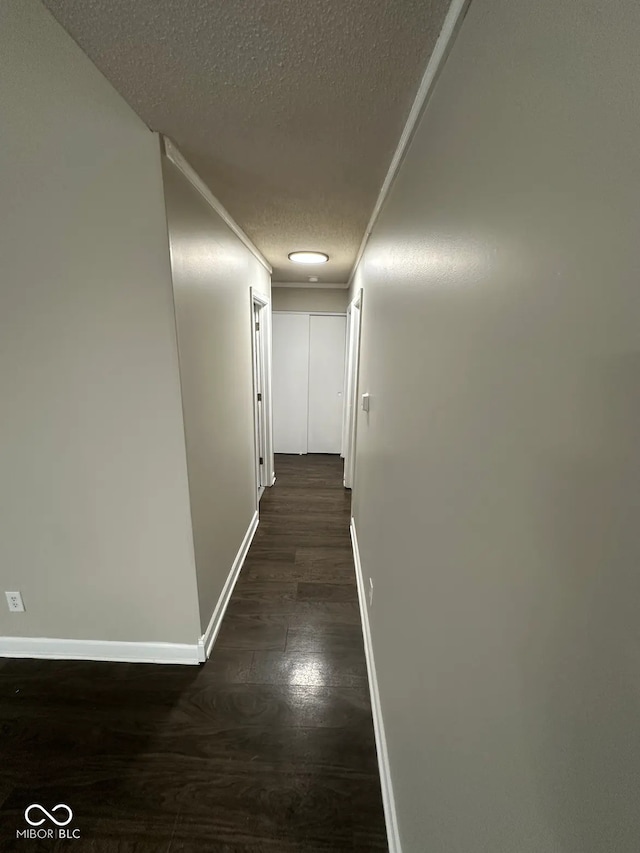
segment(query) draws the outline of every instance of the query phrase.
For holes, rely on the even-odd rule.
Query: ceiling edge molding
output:
[[[272,288],[294,288],[317,289],[327,289],[346,290],[350,286],[346,283],[316,282],[303,281],[305,282],[290,282],[278,281],[272,280]]]
[[[350,287],[374,227],[393,184],[428,101],[440,71],[444,64],[472,0],[452,0],[437,41],[422,78],[415,98],[374,207],[346,286]]]
[[[175,165],[235,234],[260,263],[264,266],[271,276],[273,268],[247,235],[235,221],[184,157],[176,146],[168,137],[161,135],[164,153],[169,160]]]

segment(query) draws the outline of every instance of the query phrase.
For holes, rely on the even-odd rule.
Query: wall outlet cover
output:
[[[18,591],[12,591],[14,592],[7,591],[5,593],[8,605],[8,607],[11,612],[24,612],[25,609],[21,593]]]

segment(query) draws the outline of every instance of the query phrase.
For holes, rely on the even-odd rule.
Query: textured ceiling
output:
[[[307,275],[319,275],[321,282],[346,282],[412,102],[447,11],[449,0],[42,0],[56,17],[149,127],[168,135],[274,267],[274,280],[297,281]],[[301,267],[286,260],[288,251],[311,248],[329,253],[331,261],[319,267]]]

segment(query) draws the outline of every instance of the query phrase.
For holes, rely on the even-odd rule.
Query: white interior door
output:
[[[265,308],[258,303],[252,300],[253,314],[253,362],[254,384],[254,407],[256,458],[256,475],[258,500],[267,484],[266,465],[266,439],[265,392],[264,337],[263,323],[262,316]]]
[[[343,400],[345,357],[346,318],[342,316],[318,315],[310,315],[309,322],[308,416],[308,431],[307,452],[312,453],[323,453],[340,454],[342,441]]]
[[[309,332],[310,326],[308,314],[300,314],[272,313],[272,384],[273,418],[273,444],[275,453],[307,453],[308,396],[309,380]]]

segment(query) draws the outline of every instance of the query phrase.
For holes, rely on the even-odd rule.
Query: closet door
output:
[[[273,444],[275,453],[307,453],[309,337],[309,314],[298,314],[272,313],[272,396],[273,418]]]
[[[308,399],[308,435],[307,448],[309,453],[323,453],[340,454],[342,437],[343,399],[345,361],[346,318],[342,316],[310,315],[309,322]]]

